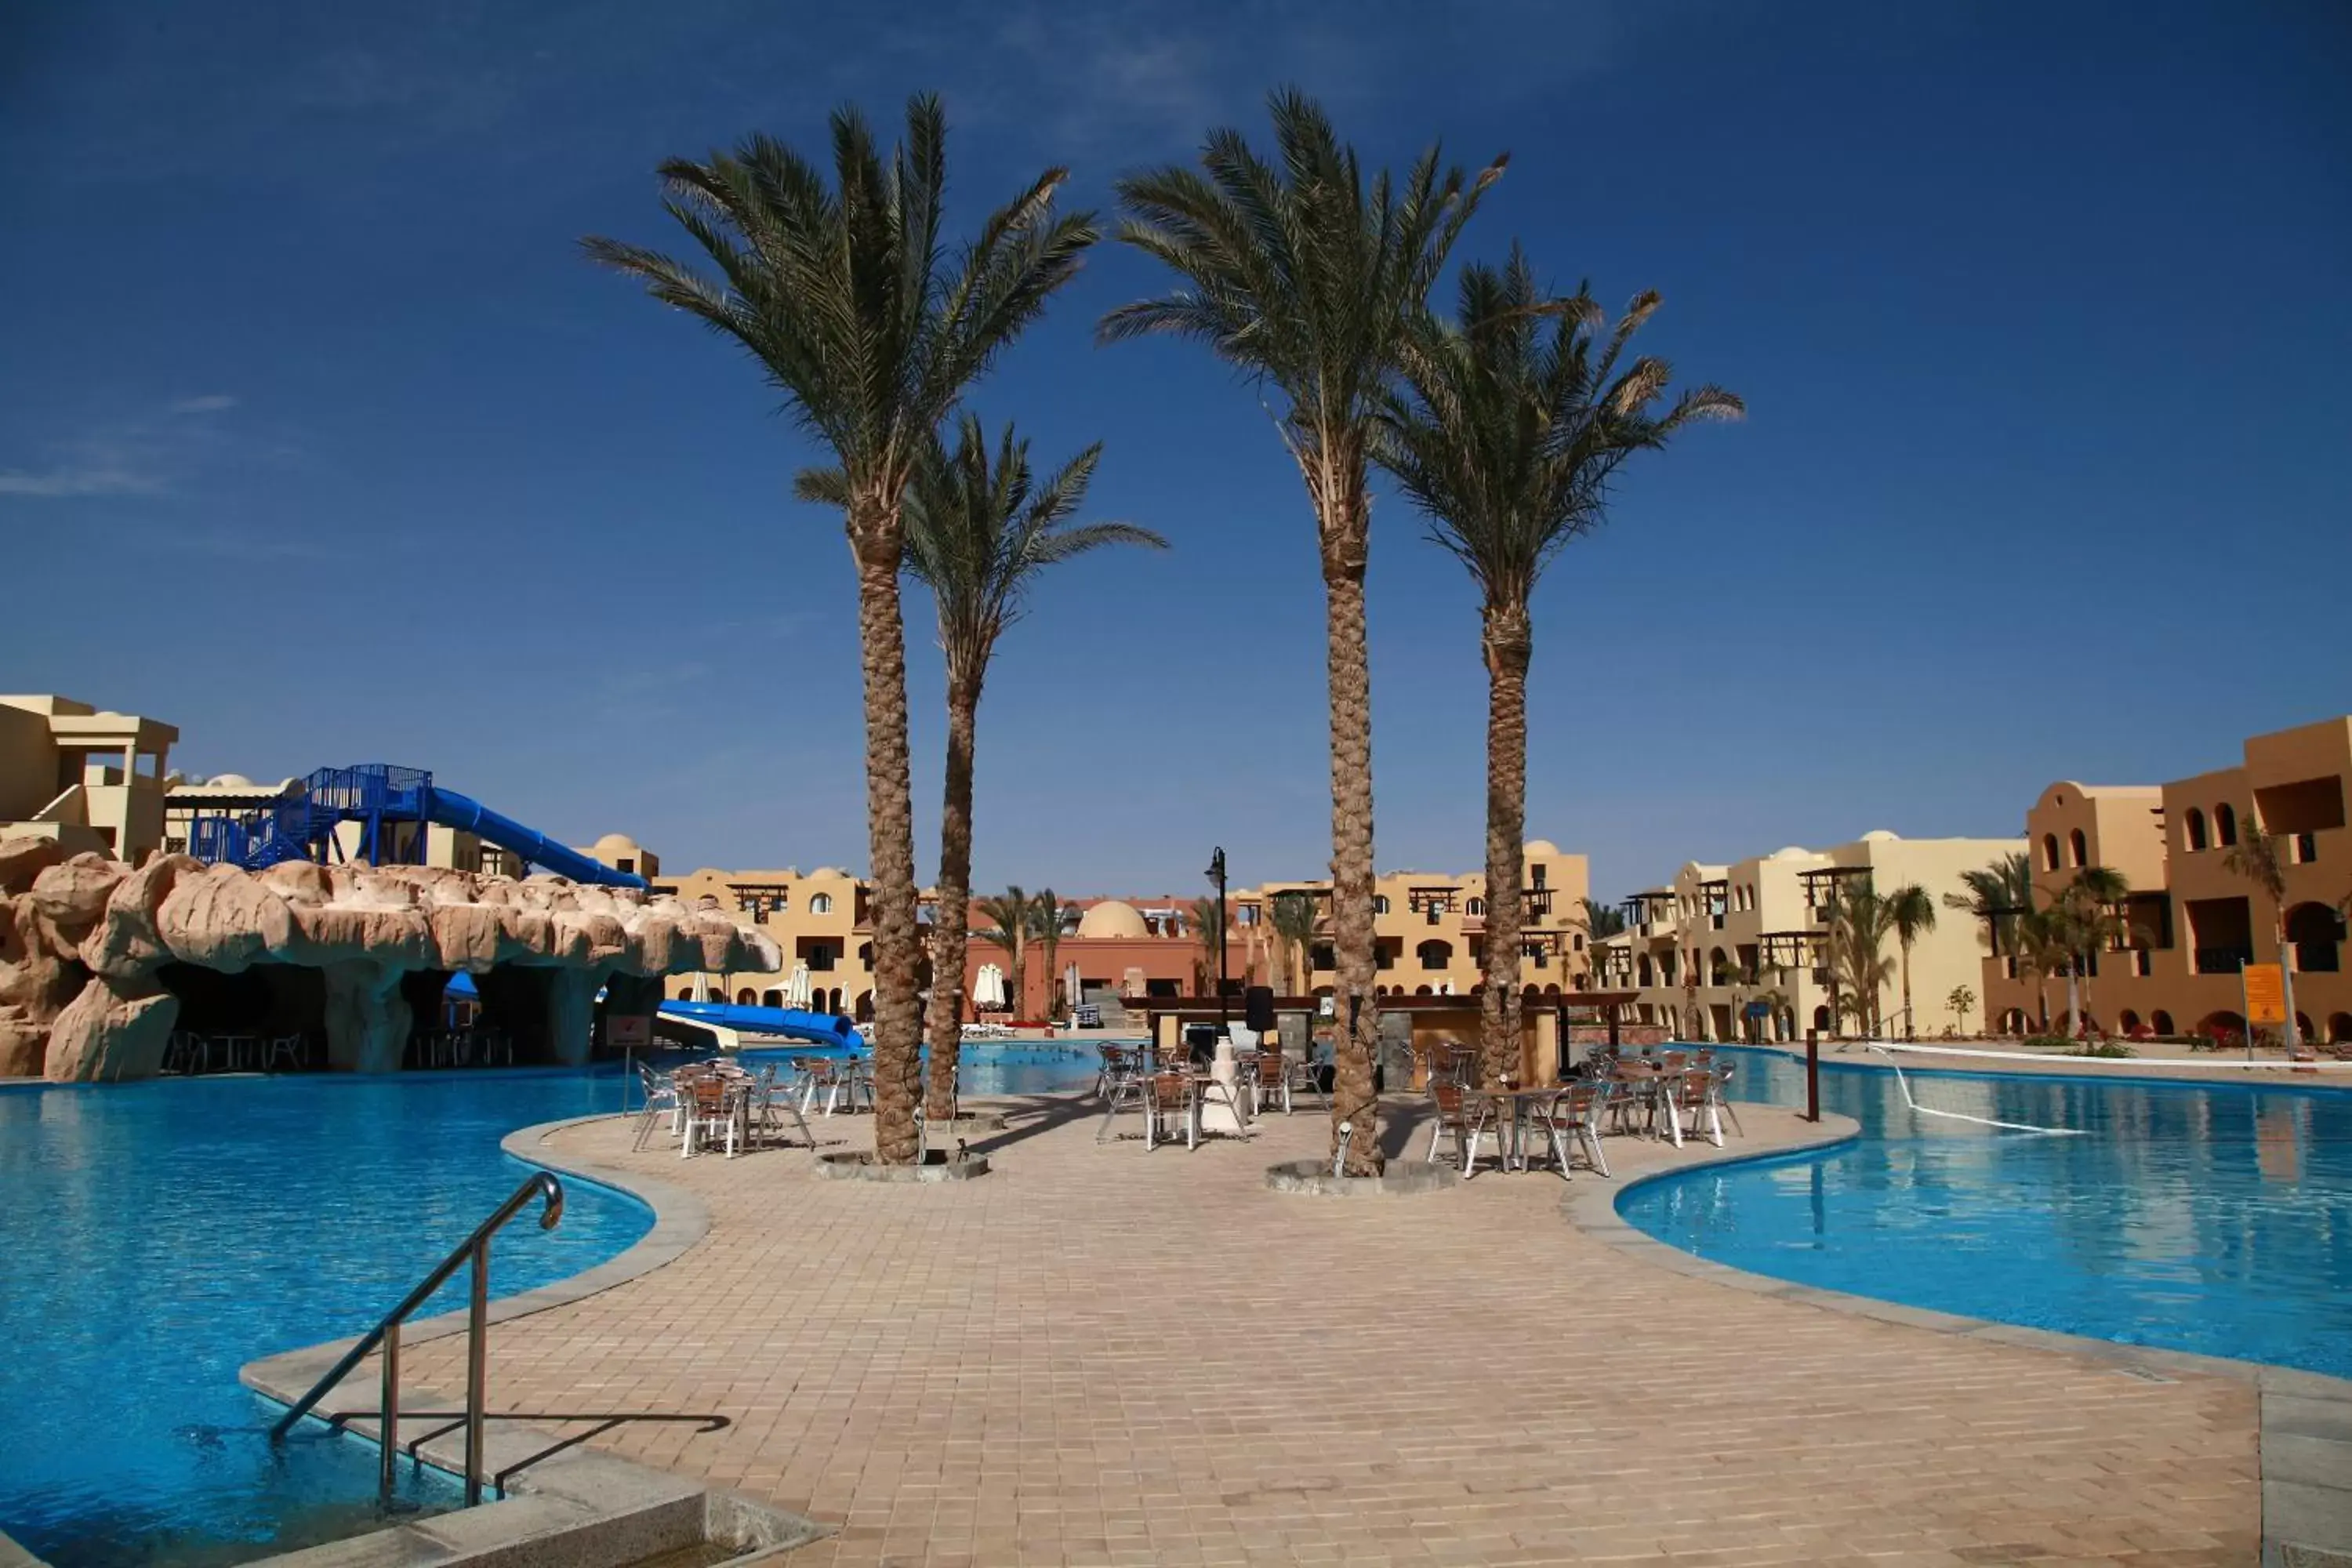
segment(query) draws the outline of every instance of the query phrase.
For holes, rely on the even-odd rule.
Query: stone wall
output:
[[[173,962],[233,973],[259,963],[294,964],[323,972],[328,1061],[342,1070],[387,1071],[398,1068],[412,1021],[400,980],[412,971],[466,971],[481,976],[539,968],[546,975],[493,981],[494,984],[536,984],[560,1060],[585,1059],[593,995],[609,980],[694,973],[774,973],[782,962],[775,942],[718,914],[632,889],[581,885],[546,874],[520,880],[434,868],[323,866],[295,861],[256,872],[167,855],[137,868],[89,852],[67,858],[52,841],[20,837],[0,842],[0,1076],[44,1075],[55,1081],[131,1079],[157,1072],[179,1008],[158,973]],[[649,1015],[658,985],[622,985],[614,991],[644,1001]]]

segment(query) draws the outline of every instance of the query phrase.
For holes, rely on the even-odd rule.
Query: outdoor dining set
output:
[[[789,1127],[808,1148],[816,1147],[806,1116],[875,1108],[871,1063],[861,1058],[804,1057],[792,1059],[787,1079],[772,1062],[753,1069],[726,1059],[687,1064],[664,1073],[643,1062],[635,1067],[643,1099],[634,1148],[643,1151],[659,1131],[677,1141],[681,1159],[714,1143],[722,1143],[727,1158],[763,1142],[785,1140]]]
[[[1720,1148],[1726,1124],[1741,1131],[1727,1093],[1735,1065],[1706,1049],[1623,1055],[1612,1047],[1593,1047],[1565,1083],[1478,1082],[1476,1048],[1449,1040],[1417,1049],[1418,1072],[1428,1098],[1429,1139],[1423,1159],[1434,1163],[1447,1145],[1465,1178],[1475,1173],[1489,1139],[1496,1168],[1507,1172],[1551,1167],[1565,1178],[1579,1163],[1607,1176],[1603,1136],[1650,1136],[1680,1145],[1700,1136]],[[1328,1107],[1325,1066],[1274,1048],[1239,1054],[1230,1080],[1202,1068],[1192,1047],[1104,1044],[1092,1093],[1105,1108],[1097,1142],[1111,1139],[1122,1111],[1139,1111],[1144,1148],[1178,1141],[1195,1148],[1223,1111],[1223,1130],[1244,1133],[1255,1117],[1276,1104],[1288,1114],[1304,1094]]]
[[[1566,1083],[1534,1085],[1509,1081],[1478,1085],[1475,1047],[1444,1042],[1427,1052],[1425,1072],[1433,1115],[1425,1161],[1434,1163],[1448,1139],[1465,1179],[1477,1170],[1482,1141],[1492,1135],[1497,1169],[1527,1171],[1547,1163],[1565,1178],[1579,1161],[1605,1177],[1610,1173],[1601,1141],[1605,1135],[1645,1135],[1682,1145],[1686,1138],[1703,1138],[1721,1148],[1727,1121],[1735,1132],[1742,1131],[1727,1093],[1735,1065],[1706,1049],[1627,1056],[1605,1047],[1593,1047]]]
[[[1091,1092],[1106,1106],[1097,1142],[1110,1139],[1122,1110],[1139,1110],[1146,1149],[1182,1138],[1188,1147],[1195,1147],[1220,1120],[1224,1129],[1239,1133],[1267,1107],[1277,1104],[1288,1114],[1302,1091],[1328,1104],[1319,1070],[1309,1061],[1275,1050],[1256,1050],[1239,1055],[1230,1081],[1202,1067],[1192,1047],[1100,1044],[1100,1066]]]

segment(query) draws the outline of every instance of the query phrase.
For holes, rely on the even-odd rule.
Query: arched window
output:
[[[1486,902],[1482,898],[1473,897],[1465,902],[1465,913],[1473,917],[1483,916],[1486,913]]]
[[[2193,806],[2188,809],[2184,818],[2184,832],[2187,849],[2200,852],[2208,847],[2206,823],[2203,812]]]
[[[821,892],[813,896],[809,904],[810,912],[814,914],[828,914],[831,910],[833,901],[829,894]]]
[[[2221,847],[2231,847],[2237,843],[2237,826],[2233,807],[2226,802],[2215,806],[2213,819],[2216,840]]]
[[[1376,895],[1374,901],[1374,911],[1376,915],[1384,915],[1390,912],[1390,901],[1386,896]]]
[[[2069,846],[2072,865],[2076,868],[2087,867],[2087,854],[2086,837],[2081,829],[2077,828],[2071,831],[2069,837]]]
[[[2061,864],[2059,844],[2055,833],[2044,833],[2042,846],[2045,869],[2057,870]]]

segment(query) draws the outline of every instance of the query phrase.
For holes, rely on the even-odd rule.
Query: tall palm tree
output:
[[[1025,1005],[1024,959],[1032,928],[1033,900],[1017,885],[1012,885],[1003,895],[977,900],[982,915],[994,923],[978,933],[979,939],[1000,948],[1007,954],[1006,975],[1010,1008],[1015,1017],[1023,1016]]]
[[[1944,894],[1944,906],[1967,912],[1985,925],[1989,952],[1994,956],[2016,953],[2015,929],[2018,916],[2032,907],[2033,899],[2032,862],[2026,852],[2006,855],[1985,868],[1961,872],[1961,879],[1969,892]]]
[[[1307,961],[1318,921],[1318,900],[1310,894],[1293,891],[1276,894],[1270,903],[1269,919],[1282,955],[1288,995],[1302,995],[1311,989],[1311,968]]]
[[[1098,442],[1041,479],[1031,468],[1028,443],[1006,425],[992,457],[980,420],[967,412],[958,421],[956,447],[950,451],[935,434],[925,440],[903,501],[906,569],[933,593],[946,677],[947,749],[936,915],[931,930],[934,982],[927,1018],[930,1047],[928,1113],[934,1121],[951,1116],[962,1026],[961,981],[968,932],[977,712],[997,639],[1024,615],[1028,593],[1045,569],[1108,544],[1129,543],[1165,549],[1167,542],[1152,531],[1118,521],[1068,526],[1083,501],[1102,449]],[[849,498],[845,477],[838,468],[804,470],[797,485],[803,497],[845,505]]]
[[[1034,897],[1031,910],[1031,931],[1039,947],[1047,981],[1047,1015],[1050,1019],[1060,1016],[1060,999],[1057,963],[1063,926],[1073,907],[1062,903],[1051,889],[1045,889]]]
[[[909,100],[904,141],[885,155],[860,113],[845,106],[830,116],[834,183],[806,158],[763,134],[748,137],[731,153],[661,163],[666,209],[707,257],[709,272],[641,246],[594,237],[583,242],[589,257],[643,280],[649,294],[743,345],[797,419],[829,448],[842,479],[843,518],[858,582],[875,952],[876,1158],[908,1164],[921,1155],[914,1118],[919,1069],[919,933],[899,580],[904,552],[902,498],[931,431],[1073,274],[1097,234],[1090,214],[1057,214],[1053,199],[1066,172],[1050,168],[984,223],[977,237],[950,257],[944,239],[945,119],[935,96]]]
[[[1894,977],[1895,961],[1885,952],[1885,942],[1895,928],[1890,906],[1864,879],[1856,887],[1841,889],[1832,915],[1829,940],[1831,969],[1843,994],[1839,1005],[1866,1035],[1877,1033],[1881,1019],[1881,997],[1885,985]]]
[[[2046,982],[2069,972],[2074,959],[2074,936],[2060,910],[2054,908],[2028,909],[2014,916],[2011,933],[2021,969],[2034,974],[2040,1014],[2039,1028],[2046,1034],[2052,1022]]]
[[[1909,964],[1912,950],[1918,937],[1934,929],[1937,918],[1937,904],[1923,886],[1914,883],[1896,888],[1885,897],[1891,921],[1900,952],[1901,970],[1901,995],[1906,1037],[1916,1037],[1916,1018],[1913,1008]]]
[[[1304,480],[1314,511],[1325,592],[1333,811],[1332,916],[1339,1012],[1330,1145],[1339,1150],[1340,1123],[1351,1124],[1345,1170],[1375,1174],[1381,1166],[1373,1069],[1376,1047],[1373,838],[1369,664],[1363,605],[1369,527],[1367,466],[1378,405],[1396,372],[1408,331],[1462,229],[1505,164],[1499,158],[1474,178],[1453,167],[1441,174],[1434,147],[1416,160],[1400,184],[1382,171],[1368,181],[1320,107],[1287,88],[1269,99],[1278,157],[1269,162],[1230,128],[1209,133],[1196,171],[1172,165],[1121,179],[1118,189],[1129,216],[1118,237],[1170,267],[1184,282],[1169,295],[1113,310],[1098,329],[1105,341],[1160,333],[1197,339],[1276,398],[1274,423]]]
[[[1487,918],[1481,1039],[1487,1078],[1499,1079],[1521,1055],[1521,993],[1517,981],[1521,931],[1527,752],[1526,689],[1532,652],[1531,596],[1545,569],[1566,544],[1602,522],[1612,478],[1633,452],[1661,447],[1689,419],[1738,416],[1740,401],[1717,387],[1701,387],[1660,408],[1670,373],[1665,362],[1646,355],[1622,363],[1629,340],[1660,303],[1654,292],[1640,295],[1604,339],[1602,310],[1587,293],[1555,300],[1541,290],[1523,253],[1515,246],[1506,267],[1468,266],[1459,280],[1455,322],[1446,324],[1422,311],[1407,342],[1400,387],[1386,397],[1374,456],[1430,522],[1430,538],[1465,564],[1482,594],[1482,650],[1488,676],[1486,828]]]
[[[2099,865],[2082,868],[2052,903],[2052,912],[2069,944],[2068,980],[2069,1037],[2080,1034],[2088,1007],[2092,954],[2116,943],[2129,930],[2114,908],[2128,895],[2128,883],[2123,873]]]
[[[2290,1057],[2300,1047],[2301,1040],[2293,989],[2293,966],[2287,936],[2285,865],[2279,837],[2263,829],[2256,807],[2251,806],[2240,816],[2241,840],[2224,855],[2223,867],[2250,882],[2271,900],[2283,982],[2285,1040]],[[2252,1038],[2252,1025],[2249,1020],[2247,1036]]]

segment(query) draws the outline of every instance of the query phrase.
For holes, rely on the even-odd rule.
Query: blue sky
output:
[[[178,722],[184,767],[272,776],[352,760],[406,762],[560,837],[632,831],[677,866],[866,861],[852,577],[835,521],[789,499],[790,475],[816,456],[739,358],[575,254],[589,231],[669,245],[649,171],[759,128],[810,147],[844,99],[889,123],[911,89],[945,93],[961,226],[1050,162],[1071,164],[1075,202],[1102,205],[1118,172],[1188,155],[1212,122],[1262,129],[1264,90],[1289,79],[1321,96],[1369,159],[1400,163],[1433,137],[1467,163],[1514,154],[1465,250],[1498,256],[1516,237],[1560,286],[1665,294],[1644,345],[1745,395],[1752,414],[1629,468],[1608,528],[1563,555],[1538,596],[1530,831],[1592,854],[1596,891],[1617,897],[1679,865],[1891,828],[1909,836],[2010,833],[2049,779],[2154,780],[2228,763],[2241,737],[2352,708],[2347,600],[2352,284],[2352,15],[2338,5],[1559,5],[774,6],[676,5],[163,7],[98,3],[17,11],[0,48],[0,688],[61,690]],[[1213,842],[1243,880],[1316,874],[1328,852],[1319,593],[1305,499],[1251,392],[1187,344],[1092,345],[1098,313],[1164,282],[1142,258],[1108,247],[973,399],[990,421],[1016,417],[1051,458],[1103,438],[1097,510],[1159,528],[1174,551],[1067,568],[1003,645],[982,717],[977,877],[1066,891],[1194,891]],[[1371,588],[1380,864],[1466,870],[1482,859],[1483,690],[1473,595],[1400,501],[1376,502]],[[921,599],[909,598],[918,800],[927,872],[939,792],[939,681]]]

